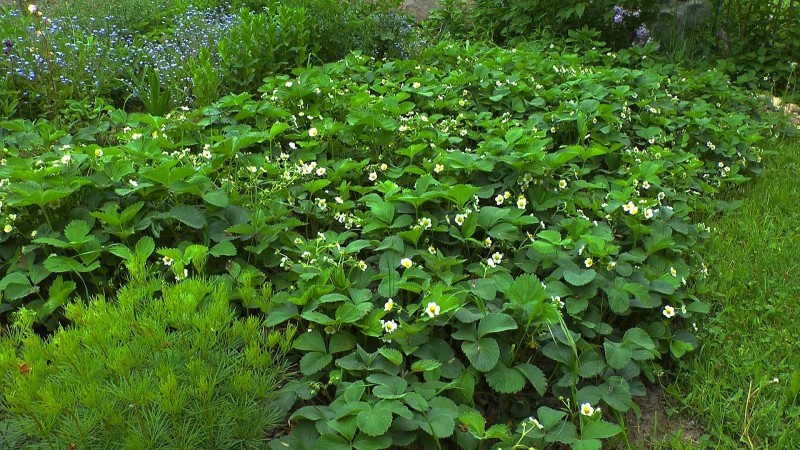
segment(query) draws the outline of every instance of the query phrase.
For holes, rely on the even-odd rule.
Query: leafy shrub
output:
[[[407,51],[407,45],[413,38],[413,29],[410,19],[399,11],[400,0],[360,0],[345,2],[333,0],[240,0],[232,3],[235,6],[242,5],[257,13],[263,10],[274,11],[277,6],[305,11],[308,28],[312,36],[316,49],[315,55],[320,61],[329,62],[341,59],[355,49],[379,57],[402,57]]]
[[[265,331],[260,318],[239,319],[230,307],[226,285],[193,278],[172,286],[156,280],[139,279],[121,288],[115,302],[100,296],[89,303],[68,303],[65,314],[73,323],[45,339],[31,331],[34,315],[23,309],[13,327],[0,342],[0,441],[15,448],[163,448],[264,449],[266,437],[281,424],[285,412],[273,402],[286,377],[287,365],[282,355],[291,347],[291,332]],[[145,238],[136,246],[144,258],[153,250],[153,239]],[[52,287],[67,297],[75,283],[57,280]]]
[[[245,9],[240,12],[238,23],[230,30],[230,34],[219,42],[219,54],[221,61],[221,77],[224,88],[229,92],[242,92],[255,90],[262,82],[263,78],[270,74],[279,73],[293,67],[303,65],[308,59],[309,54],[313,52],[312,41],[305,10],[301,8],[294,8],[276,5],[274,9],[259,13],[253,13]]]
[[[681,63],[701,67],[715,67],[728,73],[739,84],[752,89],[775,91],[781,95],[795,95],[800,57],[800,2],[744,0],[714,0],[701,7],[700,17],[694,17],[691,8],[685,16],[678,14],[677,9],[688,2],[653,2],[604,0],[600,1],[574,0],[559,2],[539,0],[444,0],[442,8],[434,11],[430,25],[434,31],[456,38],[487,38],[502,45],[541,36],[543,32],[564,37],[573,31],[586,28],[598,30],[601,39],[617,49],[654,39],[660,43],[660,55]]]
[[[426,50],[417,61],[377,61],[358,54],[329,65],[266,79],[261,98],[232,94],[203,109],[160,117],[112,111],[94,125],[67,133],[47,122],[7,121],[0,123],[0,146],[8,148],[0,173],[4,231],[0,239],[2,309],[31,308],[42,325],[57,324],[62,279],[89,295],[107,292],[125,275],[118,266],[124,260],[132,277],[208,275],[229,287],[231,300],[243,308],[262,310],[270,327],[287,322],[307,331],[294,344],[302,377],[286,388],[297,405],[294,433],[274,445],[381,448],[411,444],[475,447],[483,442],[543,447],[555,442],[590,446],[620,430],[606,419],[630,408],[632,396],[644,394],[640,377],[652,378],[660,369],[660,355],[680,356],[695,346],[691,324],[708,306],[694,294],[706,273],[697,252],[710,231],[691,220],[695,212],[730,207],[713,194],[758,172],[759,143],[773,129],[754,97],[733,88],[720,71],[695,72],[649,62],[648,47],[610,54],[598,42],[579,56],[562,49],[564,44],[528,45],[512,50],[443,43]],[[161,265],[148,264],[132,244],[144,236],[153,236]]]
[[[736,81],[753,89],[775,90],[781,95],[787,93],[796,95],[798,75],[797,64],[800,64],[800,4],[796,2],[766,2],[746,0],[719,0],[715,3],[719,11],[716,26],[716,35],[713,42],[718,53],[729,58],[726,68],[735,77]]]
[[[200,52],[190,63],[189,67],[191,72],[193,104],[200,107],[208,105],[221,97],[220,92],[222,81],[216,62],[207,48],[203,48]]]
[[[653,2],[642,2],[638,0],[571,0],[564,2],[555,2],[544,0],[480,0],[476,1],[458,0],[445,0],[442,8],[434,11],[432,17],[432,26],[442,32],[455,37],[484,36],[501,45],[529,39],[544,32],[565,38],[573,30],[588,28],[600,31],[602,39],[616,48],[625,48],[638,41],[645,42],[649,37],[649,30],[646,35],[641,26],[656,15],[657,7]]]

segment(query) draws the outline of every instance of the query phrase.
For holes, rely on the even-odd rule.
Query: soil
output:
[[[669,415],[668,406],[663,392],[659,386],[648,386],[646,396],[637,398],[636,403],[640,409],[641,413],[639,417],[632,411],[627,414],[625,421],[628,430],[630,443],[634,449],[651,449],[657,444],[669,439],[674,436],[679,436],[684,443],[700,444],[702,437],[705,433],[701,426],[694,421],[678,415]]]

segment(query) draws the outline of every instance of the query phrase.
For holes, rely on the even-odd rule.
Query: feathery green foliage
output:
[[[100,296],[87,304],[79,301],[66,306],[66,315],[73,323],[45,339],[32,332],[33,316],[29,310],[21,310],[16,321],[0,342],[0,441],[17,448],[144,449],[263,449],[268,436],[282,421],[285,412],[273,402],[289,373],[283,354],[290,348],[293,331],[268,330],[256,316],[240,320],[230,307],[226,285],[202,279],[188,279],[174,286],[153,279],[133,281],[120,289],[115,301]]]

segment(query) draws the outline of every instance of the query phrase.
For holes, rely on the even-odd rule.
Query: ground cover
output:
[[[643,424],[657,434],[664,395],[681,399],[667,405],[683,412],[667,429],[684,431],[698,446],[793,446],[799,377],[792,367],[792,347],[762,350],[791,332],[779,316],[764,338],[738,347],[711,343],[685,366],[675,364],[702,341],[727,339],[772,317],[778,302],[791,306],[792,287],[746,287],[760,295],[749,300],[738,277],[755,273],[729,262],[746,250],[716,233],[715,227],[771,242],[761,256],[785,250],[765,233],[786,231],[793,216],[764,213],[756,185],[753,202],[729,219],[726,214],[739,204],[737,187],[762,172],[762,156],[793,124],[769,110],[772,97],[741,90],[720,70],[688,69],[637,33],[634,46],[617,52],[596,39],[613,30],[613,45],[625,48],[651,12],[635,9],[638,2],[594,3],[601,32],[572,25],[584,23],[582,1],[546,14],[557,14],[556,29],[535,30],[536,43],[515,39],[512,49],[471,41],[489,28],[471,33],[462,9],[445,10],[420,34],[402,16],[383,8],[391,2],[349,2],[345,7],[330,0],[172,2],[166,9],[149,0],[126,0],[93,8],[90,0],[0,10],[0,441],[16,448],[599,448],[645,445],[638,434]],[[536,2],[507,11],[490,29],[496,38],[530,35]],[[794,67],[786,62],[772,63],[787,94]],[[749,72],[721,65],[739,84],[754,80]],[[704,379],[744,360],[721,384]],[[793,3],[769,23],[792,20]],[[797,168],[788,152],[779,178]],[[691,446],[676,436],[654,445]],[[502,8],[502,2],[475,2],[478,9]],[[441,38],[451,32],[467,33],[460,43]],[[506,36],[497,35],[502,20],[513,22]],[[745,402],[740,415],[727,414],[733,403]],[[774,311],[749,315],[740,305]],[[722,312],[706,325],[710,306]],[[656,387],[677,375],[674,387]],[[793,190],[779,194],[790,203]]]
[[[266,79],[258,95],[232,95],[199,110],[177,110],[164,117],[108,109],[78,129],[61,129],[47,121],[8,120],[1,123],[4,232],[2,236],[4,311],[29,310],[40,330],[55,327],[70,296],[112,295],[124,280],[158,278],[183,284],[200,275],[229,288],[231,304],[243,314],[263,314],[267,326],[307,329],[295,342],[292,356],[301,373],[284,388],[279,406],[292,411],[292,433],[273,443],[278,448],[385,448],[393,445],[486,447],[512,445],[594,448],[621,431],[614,423],[632,406],[632,397],[645,394],[643,382],[661,372],[660,355],[679,357],[696,346],[692,324],[708,307],[692,290],[706,275],[699,249],[709,230],[692,220],[695,214],[727,208],[713,194],[759,171],[759,142],[776,130],[757,97],[731,88],[723,74],[651,63],[644,48],[612,54],[593,42],[578,55],[562,42],[530,44],[511,50],[444,42],[427,49],[418,60],[377,60],[357,54],[333,64]],[[25,363],[7,352],[8,364]]]

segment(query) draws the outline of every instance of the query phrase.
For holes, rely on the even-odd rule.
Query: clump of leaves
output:
[[[78,301],[67,305],[65,314],[73,323],[43,339],[30,330],[35,316],[30,310],[22,310],[10,330],[0,340],[0,430],[0,439],[14,448],[121,448],[182,448],[253,449],[265,448],[267,436],[280,424],[286,412],[273,401],[288,375],[284,355],[291,345],[292,330],[270,332],[256,316],[240,320],[230,307],[226,285],[200,279],[188,279],[174,286],[154,279],[133,281],[120,289],[115,302],[100,296],[87,303]]]

